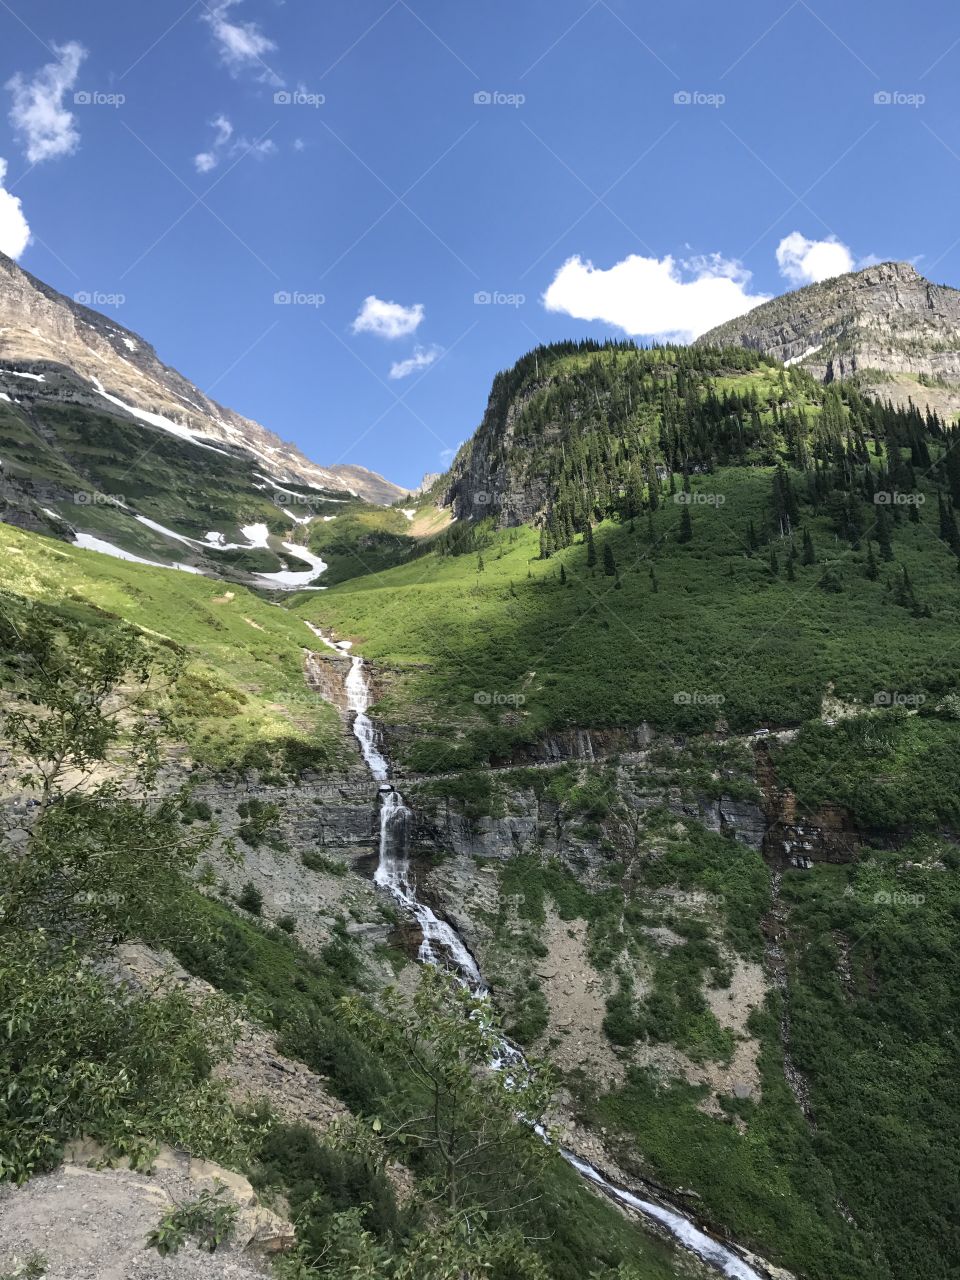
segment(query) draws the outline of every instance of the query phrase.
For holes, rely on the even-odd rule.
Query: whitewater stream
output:
[[[422,963],[444,963],[453,968],[476,994],[486,995],[487,989],[475,960],[454,929],[419,900],[411,880],[407,849],[411,812],[390,780],[388,762],[378,748],[374,726],[367,713],[372,697],[361,656],[351,655],[351,667],[345,682],[349,710],[354,713],[353,731],[365,761],[380,789],[380,844],[375,883],[389,892],[417,921],[424,935],[418,958]],[[742,1257],[708,1235],[677,1210],[644,1199],[606,1179],[595,1167],[561,1146],[558,1152],[584,1179],[612,1199],[662,1225],[680,1244],[732,1280],[769,1280],[768,1273],[755,1270]],[[524,1062],[519,1050],[505,1042],[502,1061]],[[346,656],[347,644],[335,645],[313,626],[309,628],[329,647]]]

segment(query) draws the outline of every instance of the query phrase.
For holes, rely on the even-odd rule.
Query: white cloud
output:
[[[13,94],[13,105],[10,112],[11,122],[24,143],[27,158],[32,164],[70,154],[77,149],[80,140],[73,114],[64,107],[63,100],[66,93],[74,88],[80,66],[88,53],[78,42],[72,41],[62,46],[52,46],[58,61],[46,65],[29,81],[19,72],[7,82],[6,87]]]
[[[365,299],[360,311],[352,324],[352,333],[370,333],[391,340],[410,335],[415,332],[424,318],[424,305],[419,303],[409,307],[393,302],[381,300],[373,294]]]
[[[234,137],[234,128],[232,123],[222,112],[209,123],[216,133],[210,149],[194,156],[193,161],[196,171],[201,174],[209,173],[217,167],[224,155],[231,159],[247,153],[257,158],[263,158],[276,152],[277,146],[271,139],[263,139],[252,142],[244,137]]]
[[[581,320],[600,321],[621,329],[631,336],[666,337],[688,342],[718,324],[740,315],[768,299],[766,295],[749,293],[750,274],[736,262],[714,255],[677,263],[671,255],[660,259],[630,255],[606,270],[575,256],[563,263],[542,299],[547,310],[564,313]]]
[[[252,155],[256,158],[262,158],[276,153],[277,149],[276,144],[270,139],[263,139],[253,142],[240,138],[231,150],[231,154],[237,154],[241,151]]]
[[[19,258],[29,244],[31,236],[29,226],[22,210],[20,199],[6,190],[4,186],[7,170],[7,163],[5,159],[0,158],[0,251],[14,259]]]
[[[806,238],[799,232],[795,231],[781,240],[775,252],[781,275],[793,285],[799,286],[822,281],[852,271],[855,265],[854,257],[849,248],[833,236],[817,241]]]
[[[261,79],[268,83],[279,85],[283,82],[264,60],[264,56],[276,49],[276,44],[264,34],[256,22],[230,21],[229,12],[242,0],[220,0],[201,18],[210,26],[217,44],[221,60],[233,76],[247,70],[259,70]]]
[[[429,368],[443,353],[443,349],[438,346],[424,348],[418,346],[411,357],[392,364],[389,375],[391,379],[402,379],[422,369]]]
[[[221,113],[210,123],[216,132],[215,143],[216,146],[224,146],[230,140],[233,135],[234,130],[231,122],[226,116]]]

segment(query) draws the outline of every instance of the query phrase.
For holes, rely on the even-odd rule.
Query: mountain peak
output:
[[[881,283],[891,280],[898,280],[910,283],[921,281],[928,283],[912,263],[904,261],[889,260],[867,266],[851,274],[871,283]],[[844,277],[835,277],[841,279]]]
[[[742,346],[782,360],[785,365],[800,365],[822,381],[856,378],[866,392],[905,406],[910,401],[952,418],[960,411],[960,290],[930,282],[909,262],[887,261],[807,286],[773,299],[699,337],[697,346]]]
[[[348,490],[369,501],[389,506],[407,491],[363,467],[322,466],[309,460],[298,448],[257,423],[212,400],[176,370],[162,363],[151,344],[138,334],[89,306],[85,294],[68,299],[0,252],[0,392],[39,398],[53,397],[60,403],[71,403],[132,416],[148,431],[160,429],[196,443],[206,442],[250,454],[274,479],[322,488]],[[34,375],[26,386],[24,372]]]

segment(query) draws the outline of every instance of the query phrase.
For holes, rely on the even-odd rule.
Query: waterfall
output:
[[[417,956],[422,963],[449,963],[476,994],[486,994],[487,989],[475,960],[454,929],[419,900],[410,879],[408,853],[409,830],[412,813],[390,781],[387,761],[377,746],[374,726],[366,712],[372,699],[361,656],[351,656],[351,668],[345,683],[349,709],[355,713],[353,729],[364,759],[380,787],[380,848],[375,883],[389,892],[418,921],[424,937]],[[731,1280],[769,1280],[769,1274],[750,1267],[741,1256],[712,1238],[675,1209],[644,1199],[606,1179],[595,1167],[563,1147],[558,1148],[560,1156],[584,1178],[608,1197],[660,1224],[682,1245]],[[505,1041],[497,1061],[490,1065],[495,1069],[522,1067],[526,1063],[520,1051]],[[340,649],[321,636],[330,647]],[[536,1130],[547,1140],[539,1125]]]
[[[351,667],[345,681],[345,691],[347,695],[348,709],[355,713],[353,731],[358,741],[364,759],[375,779],[382,784],[386,783],[389,773],[387,762],[376,746],[375,729],[366,711],[372,699],[363,669],[363,659],[356,655],[351,657]]]
[[[409,861],[407,855],[409,824],[412,815],[399,792],[392,788],[381,793],[380,828],[380,851],[375,883],[389,891],[397,901],[415,917],[424,936],[417,956],[422,963],[442,963],[447,959],[475,991],[486,991],[482,977],[474,959],[453,928],[435,915],[431,908],[419,900],[409,877]]]
[[[418,957],[422,963],[449,963],[475,990],[486,990],[481,974],[470,952],[451,926],[437,917],[431,908],[419,900],[410,879],[407,851],[411,812],[390,781],[387,761],[377,746],[375,729],[366,711],[372,699],[361,656],[354,655],[345,682],[348,708],[354,715],[352,728],[367,766],[380,786],[380,836],[378,865],[375,875],[375,883],[386,890],[418,921],[423,937]]]

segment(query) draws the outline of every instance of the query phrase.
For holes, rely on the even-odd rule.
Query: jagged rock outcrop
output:
[[[493,398],[474,437],[456,457],[450,474],[443,504],[452,507],[456,519],[479,519],[496,512],[500,525],[512,526],[531,522],[545,505],[549,494],[547,475],[521,475],[513,464],[512,455],[517,421],[529,396],[525,396],[517,398],[504,409]]]
[[[602,836],[584,835],[582,815],[564,812],[562,805],[527,786],[511,787],[499,796],[497,814],[470,817],[458,800],[437,794],[436,784],[427,784],[427,789],[407,787],[414,809],[412,847],[419,856],[451,853],[461,859],[478,858],[500,861],[536,851],[551,857],[578,857],[594,863],[601,861],[599,841],[611,837],[608,830]],[[768,821],[759,804],[726,796],[712,798],[666,784],[646,763],[635,758],[616,767],[615,793],[631,814],[638,815],[653,808],[665,807],[681,818],[691,818],[714,832],[728,835],[759,850],[767,837]],[[633,843],[631,833],[623,832],[627,848]]]
[[[908,262],[887,262],[790,292],[702,335],[696,345],[747,347],[790,364],[798,364],[824,383],[860,375],[866,390],[904,405],[908,399],[954,414],[960,406],[960,290],[928,281]],[[919,378],[942,385],[925,385]]]

